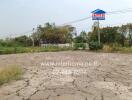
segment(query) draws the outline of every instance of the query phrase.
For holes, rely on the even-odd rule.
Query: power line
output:
[[[107,12],[106,14],[110,15],[111,14],[124,13],[132,12],[132,8],[127,8],[129,9],[116,10],[118,11]],[[88,17],[76,20],[62,24],[63,25],[72,24],[80,22],[91,18],[93,16],[90,16]]]
[[[68,24],[72,24],[80,22],[91,18],[91,16],[88,17],[76,20],[62,24],[61,26],[68,25]]]
[[[12,34],[15,35],[27,35],[27,33],[30,33],[34,31],[32,30],[28,30],[30,31],[26,31],[22,33],[16,34]]]
[[[125,13],[132,12],[132,8],[128,8],[126,9],[119,10],[115,11],[105,13],[108,15],[114,14],[118,14]],[[73,24],[86,20],[90,19],[92,16],[88,16],[88,17],[80,19],[75,20],[68,22],[64,23],[64,24],[58,26],[65,26],[66,25]],[[28,31],[22,33],[16,34],[14,35],[26,34],[34,31],[32,30]]]
[[[128,8],[126,9],[119,10],[115,11],[105,13],[110,15],[111,14],[124,13],[132,12],[132,8]],[[76,20],[66,23],[62,24],[63,25],[71,24],[78,23],[78,22],[86,20],[91,18],[93,16],[90,16],[88,17]]]
[[[128,11],[132,11],[132,8],[128,8],[126,9],[118,10],[110,12],[107,12],[107,14],[119,13],[123,13]]]

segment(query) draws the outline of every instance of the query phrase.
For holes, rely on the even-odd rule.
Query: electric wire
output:
[[[119,14],[132,12],[132,8],[129,8],[125,9],[119,10],[108,12],[106,12],[106,15]],[[81,19],[74,20],[69,22],[64,23],[64,24],[58,26],[62,26],[69,25],[81,22],[89,19],[93,17],[91,16],[86,17]],[[31,31],[27,31],[20,33],[14,35],[17,35],[26,34],[31,32],[32,34],[33,30],[29,30]]]

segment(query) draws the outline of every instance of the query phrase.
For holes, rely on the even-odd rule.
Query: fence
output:
[[[41,44],[41,47],[46,47],[44,48],[49,47],[54,47],[67,48],[74,48],[75,43],[70,43],[72,44],[68,43],[65,43],[67,44]],[[82,43],[85,45],[86,49],[90,48],[89,47],[88,43]],[[81,43],[77,43],[75,44],[79,44]],[[80,49],[81,49],[81,48],[80,47]]]
[[[68,44],[41,44],[41,47],[58,47],[62,48],[67,47],[68,48],[69,47],[73,47],[72,44],[66,43]]]

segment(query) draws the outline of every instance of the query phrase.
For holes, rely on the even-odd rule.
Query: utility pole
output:
[[[97,24],[98,32],[98,41],[99,45],[101,45],[100,34],[100,25],[99,20],[105,20],[105,14],[106,12],[102,10],[98,9],[95,10],[91,12],[92,14],[92,20],[97,20],[98,26]]]
[[[33,48],[35,45],[33,36],[31,36],[32,44]],[[33,27],[33,34],[35,33],[34,29],[35,30]]]
[[[100,23],[98,19],[97,21],[95,21],[92,27],[94,29],[92,29],[93,31],[96,26],[97,31],[96,35],[97,33],[97,39],[99,46],[101,44],[100,37]]]
[[[100,37],[100,23],[98,19],[98,40],[99,46],[101,44]]]

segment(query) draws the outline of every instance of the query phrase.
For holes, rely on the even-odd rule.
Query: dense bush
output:
[[[74,44],[74,48],[75,50],[82,49],[84,49],[82,50],[86,49],[86,47],[85,43],[76,43]]]
[[[89,45],[89,49],[92,50],[98,50],[103,48],[103,45],[98,43],[99,42],[90,42]]]
[[[15,41],[9,40],[0,40],[0,47],[11,47],[16,45],[17,44],[13,42]]]

